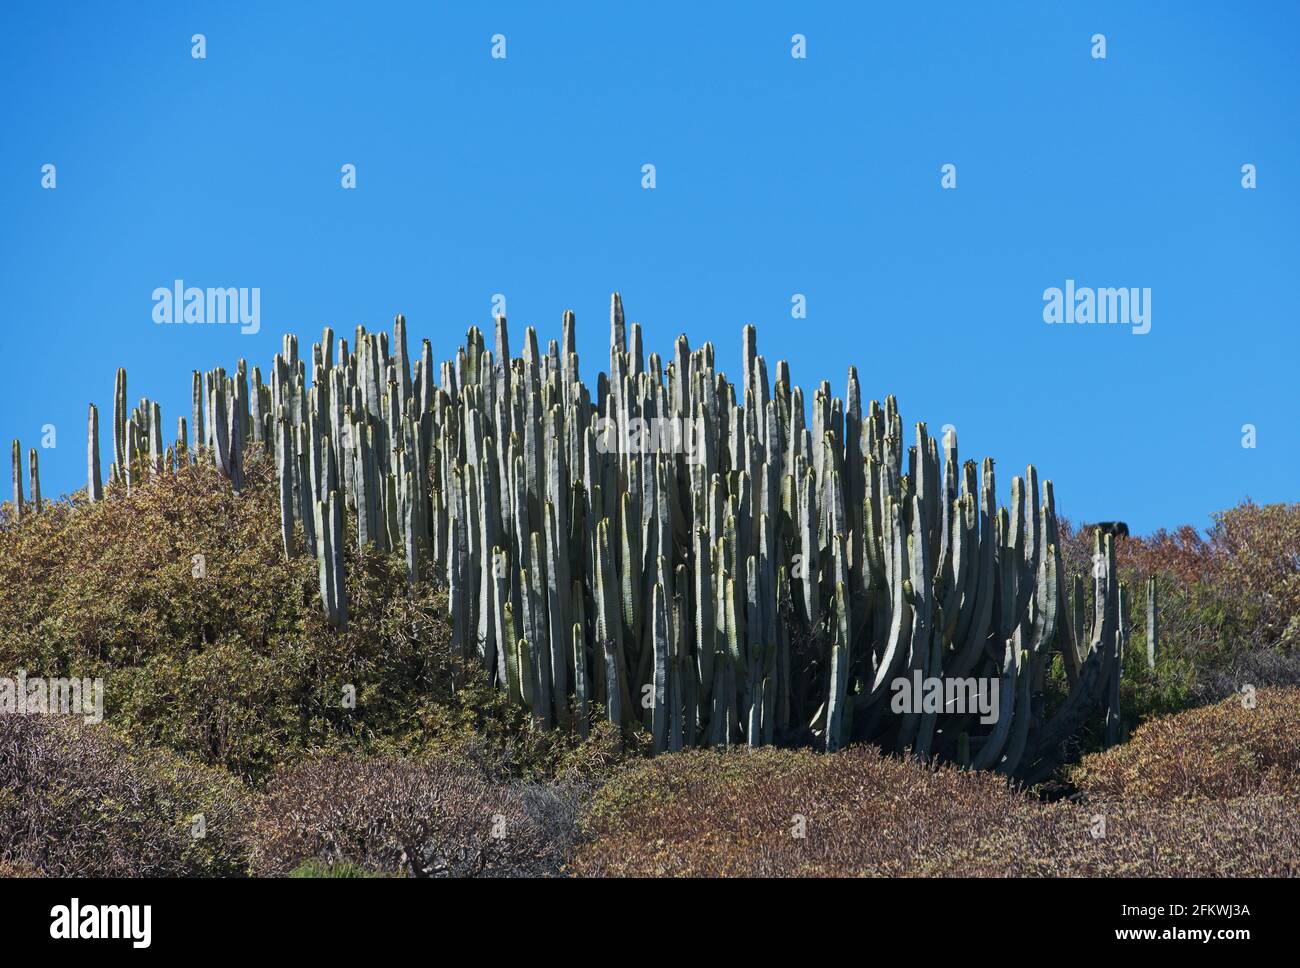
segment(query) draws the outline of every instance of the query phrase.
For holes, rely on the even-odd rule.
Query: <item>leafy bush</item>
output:
[[[240,837],[250,812],[250,798],[242,783],[222,770],[198,765],[165,751],[137,751],[103,726],[88,726],[73,719],[0,714],[0,867],[55,876],[143,877],[148,876],[226,876],[246,874],[247,864]]]
[[[1221,554],[1223,581],[1228,590],[1237,592],[1235,596],[1258,611],[1257,636],[1264,643],[1279,643],[1292,648],[1300,646],[1300,504],[1277,504],[1260,506],[1248,501],[1216,516],[1210,538]]]
[[[315,560],[303,555],[286,562],[281,546],[277,488],[271,461],[253,458],[246,468],[247,487],[236,496],[206,462],[173,475],[161,475],[128,497],[118,489],[106,502],[63,501],[0,530],[0,674],[104,677],[106,718],[144,744],[165,746],[259,783],[279,765],[317,750],[401,753],[460,748],[518,776],[542,776],[559,769],[576,744],[570,734],[531,730],[526,713],[452,651],[446,597],[435,574],[411,589],[400,557],[346,549],[351,622],[343,633],[328,627],[320,611]],[[348,687],[355,687],[355,709],[344,705]],[[194,555],[202,554],[203,577],[195,577]]]
[[[1122,580],[1128,587],[1130,644],[1125,663],[1121,706],[1127,731],[1150,718],[1223,699],[1248,682],[1258,687],[1300,685],[1300,550],[1300,504],[1256,505],[1248,501],[1214,516],[1215,522],[1204,537],[1191,527],[1116,541],[1117,566]],[[1074,529],[1065,521],[1059,529],[1067,576],[1088,575],[1093,548],[1091,529]],[[1156,669],[1146,668],[1145,581],[1150,574],[1158,576],[1160,637]],[[1080,742],[1087,749],[1090,738],[1085,735]],[[1084,585],[1091,596],[1091,580]]]
[[[310,860],[328,866],[347,864],[375,873],[404,873],[410,876],[537,876],[556,872],[569,839],[555,804],[558,788],[535,792],[526,787],[495,784],[475,769],[440,758],[420,760],[383,757],[330,756],[301,763],[276,775],[267,787],[250,835],[254,871],[264,875],[282,875]]]
[[[1147,722],[1137,729],[1128,743],[1085,758],[1071,773],[1072,780],[1092,798],[1134,800],[1168,800],[1198,797],[1224,799],[1255,793],[1300,794],[1300,689],[1257,689],[1252,709],[1240,697]]]

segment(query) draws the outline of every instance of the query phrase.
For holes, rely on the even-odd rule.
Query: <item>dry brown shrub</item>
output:
[[[1292,795],[1254,795],[1225,800],[1150,802],[1119,802],[1081,806],[1065,802],[1050,805],[1028,804],[964,849],[943,856],[920,873],[930,876],[1089,877],[1291,877],[1300,875],[1300,797]]]
[[[376,873],[422,877],[443,876],[539,876],[556,873],[576,817],[576,805],[563,803],[562,788],[496,784],[471,766],[441,758],[423,760],[348,756],[319,757],[279,772],[268,785],[250,835],[253,870],[259,875],[282,876],[310,858],[328,865],[349,864]]]
[[[885,757],[865,747],[827,756],[804,751],[739,750],[724,754],[702,752],[664,757],[626,768],[593,799],[569,871],[585,876],[1277,876],[1300,873],[1300,796],[1259,794],[1221,801],[1048,804],[1011,791],[993,776],[927,768],[907,760]],[[806,818],[806,838],[793,837],[798,814]]]
[[[40,870],[28,864],[0,860],[0,879],[7,878],[30,878],[43,876]]]
[[[1223,799],[1257,793],[1300,793],[1300,688],[1256,689],[1254,706],[1248,709],[1242,697],[1230,698],[1216,704],[1149,721],[1138,728],[1128,743],[1085,758],[1072,772],[1072,780],[1094,799],[1165,800],[1199,797]]]
[[[915,873],[932,859],[973,840],[1024,801],[995,777],[931,769],[881,754],[872,747],[854,747],[830,757],[792,750],[738,750],[725,754],[702,751],[665,756],[625,769],[597,794],[583,824],[587,842],[579,848],[570,869],[578,875],[687,876],[809,876],[843,874],[896,875]],[[806,837],[796,836],[802,816]]]
[[[241,839],[250,810],[250,795],[238,780],[221,770],[196,764],[164,751],[137,751],[103,726],[88,726],[73,718],[0,714],[0,868],[58,876],[138,877],[155,876],[239,876],[248,872]],[[202,814],[201,828],[194,822]]]

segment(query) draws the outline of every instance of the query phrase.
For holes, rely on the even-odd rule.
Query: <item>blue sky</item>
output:
[[[57,427],[57,446],[40,452],[46,495],[84,486],[86,403],[110,413],[115,367],[128,367],[130,397],[161,400],[167,433],[189,408],[190,371],[247,359],[265,369],[286,330],[311,342],[323,327],[388,326],[397,311],[447,359],[472,323],[488,329],[493,294],[504,293],[516,346],[526,324],[557,338],[563,309],[575,310],[585,377],[607,365],[609,293],[617,288],[651,348],[667,355],[678,332],[715,343],[723,370],[738,376],[741,326],[754,322],[768,364],[785,357],[807,394],[823,378],[843,395],[847,364],[857,363],[866,398],[897,394],[905,421],[957,426],[963,457],[995,456],[1003,491],[1029,461],[1055,482],[1059,510],[1075,520],[1126,519],[1136,531],[1194,523],[1242,499],[1297,500],[1300,454],[1296,281],[1300,278],[1300,154],[1295,54],[1300,16],[1293,4],[1031,2],[990,4],[606,3],[361,4],[4,3],[0,13],[0,317],[10,364],[0,387],[0,438],[38,447],[44,424]],[[261,332],[153,324],[151,292],[179,278],[190,285],[261,288]],[[1045,325],[1042,292],[1069,279],[1081,286],[1151,288],[1152,330]],[[357,189],[340,188],[342,164],[357,165]],[[957,165],[957,189],[940,188],[940,167]],[[806,295],[807,319],[791,319],[792,294]],[[791,58],[792,34],[807,36],[807,59]],[[42,165],[57,165],[57,189],[41,188]],[[191,58],[191,35],[206,35],[207,59]],[[1241,188],[1244,163],[1257,165],[1258,188]],[[1107,59],[1091,57],[1092,34],[1106,34]],[[495,33],[506,35],[506,59],[489,56]],[[656,165],[656,188],[641,188],[644,163]],[[1256,425],[1257,447],[1241,447],[1245,423]]]

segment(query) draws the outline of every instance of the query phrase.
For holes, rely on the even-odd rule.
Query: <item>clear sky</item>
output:
[[[471,324],[490,327],[493,294],[503,293],[517,348],[525,325],[557,338],[563,309],[575,310],[584,377],[607,365],[609,293],[617,288],[651,348],[667,356],[677,333],[716,344],[721,368],[738,378],[741,326],[754,322],[769,365],[784,357],[807,394],[823,378],[842,396],[848,363],[858,365],[866,398],[897,394],[905,423],[955,424],[963,457],[995,456],[1003,492],[1028,461],[1055,482],[1059,511],[1075,520],[1126,519],[1135,531],[1194,523],[1248,496],[1262,502],[1300,499],[1300,359],[1295,288],[1300,279],[1300,8],[1291,3],[600,3],[5,3],[0,8],[0,317],[8,364],[0,386],[0,439],[39,447],[44,425],[56,427],[56,447],[40,451],[46,495],[84,487],[86,403],[99,404],[107,456],[115,367],[128,367],[130,397],[161,400],[166,434],[189,409],[190,370],[270,363],[282,333],[388,326],[397,311],[447,359]],[[179,278],[188,285],[260,288],[261,331],[154,324],[152,291]],[[1070,278],[1079,286],[1151,288],[1151,328],[1046,325],[1043,292]],[[942,165],[956,165],[957,188],[941,188]],[[1242,188],[1242,165],[1256,165],[1257,189]],[[791,318],[793,294],[806,296],[807,318]],[[356,189],[342,188],[342,165],[356,165]],[[793,34],[806,36],[806,58],[791,57]],[[193,34],[206,35],[206,58],[192,57]],[[506,58],[492,58],[492,35],[505,35]],[[655,165],[656,187],[642,188],[642,165]],[[1106,59],[1092,57],[1095,33],[1106,35]],[[45,164],[56,165],[56,188],[41,187]],[[1256,447],[1243,448],[1243,424],[1255,425]]]

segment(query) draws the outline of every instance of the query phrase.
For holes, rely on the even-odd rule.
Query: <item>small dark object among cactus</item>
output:
[[[1129,530],[1127,524],[1121,521],[1106,521],[1097,523],[1090,525],[1084,525],[1085,529],[1095,530],[1118,538],[1122,537],[1127,539],[1129,536]]]

